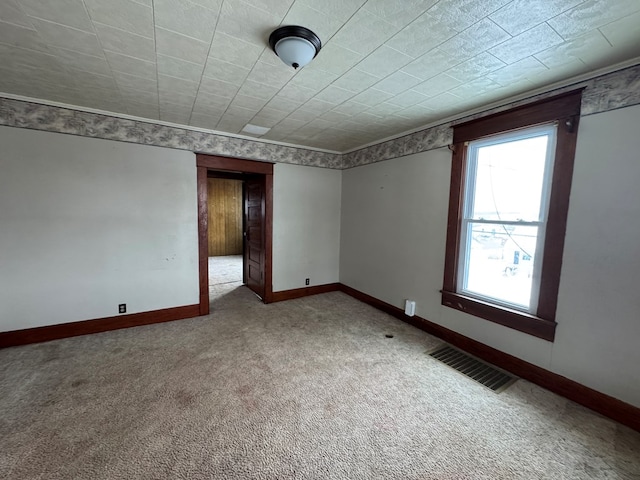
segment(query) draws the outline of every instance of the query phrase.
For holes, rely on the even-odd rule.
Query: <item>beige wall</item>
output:
[[[273,257],[273,292],[304,287],[305,278],[309,278],[311,286],[338,282],[339,276],[341,182],[342,171],[286,164],[276,164],[274,170]]]
[[[127,314],[198,303],[197,219],[195,155],[189,152],[8,127],[0,127],[0,331],[6,331],[117,315],[119,303],[127,303]]]
[[[408,297],[417,301],[417,314],[469,337],[640,407],[640,349],[637,344],[640,337],[640,296],[637,292],[640,269],[640,160],[640,136],[636,133],[640,119],[640,105],[583,118],[580,126],[557,314],[558,327],[555,342],[551,343],[440,305],[446,232],[450,167],[450,153],[442,149],[343,171],[342,223],[340,276],[341,282],[399,307]]]

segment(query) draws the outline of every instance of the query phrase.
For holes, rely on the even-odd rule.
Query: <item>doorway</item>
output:
[[[243,276],[244,229],[243,198],[244,181],[243,174],[231,174],[209,171],[207,180],[208,192],[208,257],[209,279],[209,301],[215,304],[220,298],[227,296],[246,282]]]
[[[210,249],[209,226],[211,220],[209,213],[209,199],[210,177],[239,180],[243,182],[242,215],[242,245],[243,283],[260,297],[264,303],[270,303],[272,299],[272,272],[271,274],[273,191],[273,164],[270,163],[216,156],[196,154],[197,176],[199,257],[200,315],[209,314],[209,253]]]

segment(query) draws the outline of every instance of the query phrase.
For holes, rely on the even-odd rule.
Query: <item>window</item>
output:
[[[581,90],[455,126],[454,133],[453,159],[444,283],[442,294],[443,305],[552,341],[555,333],[555,315],[575,147],[580,110]]]

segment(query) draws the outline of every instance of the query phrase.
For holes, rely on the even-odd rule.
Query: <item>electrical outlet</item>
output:
[[[307,278],[305,280],[305,285],[309,286],[308,285],[310,284],[310,280],[311,279]]]
[[[118,308],[119,313],[126,313],[126,304],[120,304],[119,303]]]

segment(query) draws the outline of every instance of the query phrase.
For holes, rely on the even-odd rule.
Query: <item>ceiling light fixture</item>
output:
[[[286,64],[291,66],[295,69],[306,66],[317,55],[321,48],[321,41],[315,33],[305,27],[297,26],[285,26],[279,28],[272,32],[269,38],[269,44],[276,54]]]

